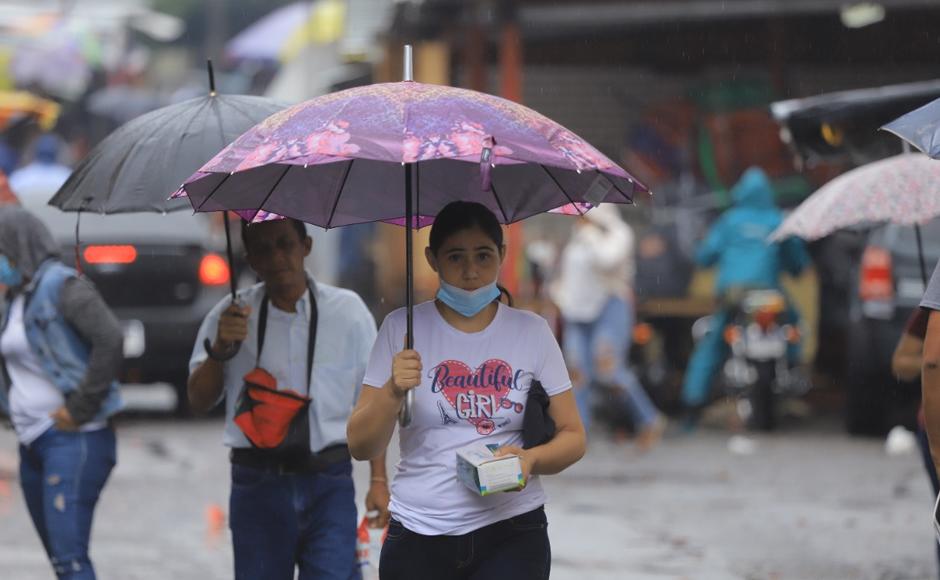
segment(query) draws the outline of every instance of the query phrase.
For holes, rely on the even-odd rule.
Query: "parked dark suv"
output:
[[[96,285],[122,322],[125,334],[125,359],[122,381],[132,383],[166,382],[174,385],[178,396],[177,411],[186,411],[185,385],[188,374],[188,362],[199,326],[207,312],[228,292],[230,271],[224,256],[224,230],[213,228],[210,217],[183,211],[169,214],[123,214],[106,216],[83,214],[81,218],[81,261],[83,271]],[[24,200],[25,207],[38,215],[47,224],[62,247],[62,260],[71,265],[75,263],[75,234],[76,216],[39,203]]]
[[[899,384],[892,375],[890,365],[893,351],[909,317],[920,301],[924,290],[914,228],[887,224],[873,231],[868,238],[852,279],[853,285],[848,295],[849,313],[847,334],[846,403],[847,429],[854,434],[882,434],[895,424],[912,423],[919,396],[918,384]],[[940,256],[940,219],[921,227],[927,275],[931,274]]]

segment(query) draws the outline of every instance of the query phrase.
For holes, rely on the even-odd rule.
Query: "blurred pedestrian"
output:
[[[930,310],[923,308],[916,308],[909,318],[906,324],[892,357],[892,371],[897,379],[904,381],[913,381],[920,378],[923,361],[924,340],[927,332]],[[918,427],[917,438],[925,468],[931,484],[934,499],[940,492],[940,483],[931,455],[930,447],[926,429],[923,408],[918,411],[917,423]],[[933,544],[937,553],[938,565],[940,567],[940,543],[934,538]]]
[[[190,362],[188,393],[192,409],[200,414],[225,400],[224,444],[231,448],[230,524],[232,535],[236,580],[292,580],[298,568],[300,580],[360,578],[356,554],[357,526],[350,454],[346,442],[346,423],[356,399],[376,332],[374,319],[359,296],[351,291],[316,282],[304,268],[304,260],[311,252],[312,242],[302,222],[288,219],[251,225],[242,224],[242,238],[248,263],[262,282],[239,292],[235,303],[226,297],[207,315],[199,331]],[[377,453],[371,465],[371,483],[366,500],[367,510],[379,512],[372,525],[385,527],[389,494],[386,479],[384,453]]]
[[[414,349],[405,349],[406,309],[392,311],[381,326],[364,380],[364,388],[347,428],[354,457],[374,457],[386,449],[408,391],[414,389],[415,399],[412,424],[400,429],[401,460],[392,491],[392,518],[381,556],[380,573],[383,580],[485,579],[490,580],[541,580],[550,577],[550,548],[540,475],[555,474],[575,463],[585,452],[585,437],[561,351],[545,320],[536,314],[502,304],[497,279],[506,250],[501,226],[491,211],[478,203],[452,202],[436,216],[425,253],[429,265],[439,276],[437,299],[414,306]],[[457,476],[456,451],[472,443],[498,446],[497,455],[514,454],[520,458],[525,484],[521,491],[482,496],[464,487]],[[523,427],[537,414],[544,419],[545,405],[555,431]]]
[[[629,365],[629,358],[635,321],[635,297],[633,289],[635,270],[635,235],[614,204],[602,204],[578,219],[571,237],[562,252],[558,275],[553,287],[552,296],[560,311],[563,321],[563,340],[565,357],[571,371],[579,410],[586,429],[590,427],[595,386],[600,383],[613,387],[616,394],[615,403],[631,416],[638,433],[637,444],[641,450],[647,450],[658,442],[665,427],[665,420],[652,402]]]
[[[95,572],[88,555],[95,504],[116,462],[116,435],[109,421],[122,405],[115,377],[121,368],[123,335],[118,321],[91,283],[57,260],[57,246],[42,221],[18,206],[1,206],[0,211],[0,283],[8,287],[5,314],[0,335],[0,406],[10,415],[20,446],[20,481],[29,513],[58,578],[74,580],[95,579]]]
[[[71,175],[71,169],[59,162],[62,142],[58,136],[50,133],[46,133],[38,137],[34,145],[34,157],[32,162],[12,172],[9,177],[10,185],[15,194],[24,199],[47,201],[52,197]]]
[[[718,266],[716,294],[726,304],[729,297],[750,289],[780,289],[780,276],[785,272],[797,277],[808,265],[809,257],[802,239],[792,237],[778,243],[768,241],[768,237],[782,223],[782,214],[775,204],[773,188],[768,177],[761,168],[751,167],[744,173],[731,192],[733,207],[725,212],[712,227],[698,249],[695,257],[698,264],[704,267]],[[685,427],[694,428],[701,408],[707,404],[714,375],[728,355],[728,347],[723,338],[724,329],[728,322],[733,305],[725,304],[715,315],[710,328],[695,348],[688,365],[683,386],[682,399],[688,413]],[[796,364],[800,352],[798,344],[791,344],[789,354],[791,364]],[[792,324],[798,323],[798,312],[788,305],[787,317]]]

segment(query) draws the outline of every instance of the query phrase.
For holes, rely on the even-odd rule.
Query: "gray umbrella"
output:
[[[881,127],[884,130],[891,132],[912,145],[930,157],[936,159],[940,158],[940,98],[910,112]]]
[[[93,149],[48,203],[64,211],[88,211],[106,214],[133,212],[162,212],[192,208],[187,201],[167,199],[184,181],[231,141],[272,114],[287,106],[263,97],[236,95],[219,95],[214,93],[161,108],[136,118],[118,128]]]
[[[263,97],[239,95],[218,95],[215,90],[212,66],[209,62],[209,94],[155,110],[140,116],[119,127],[92,150],[48,203],[64,211],[91,212],[106,214],[138,212],[166,212],[191,208],[186,199],[168,200],[169,195],[179,188],[184,181],[231,141],[272,114],[286,108],[286,104]],[[232,260],[230,235],[227,220],[225,228],[230,264]],[[78,230],[76,226],[76,253],[80,243]],[[231,291],[234,299],[235,283],[233,278]]]

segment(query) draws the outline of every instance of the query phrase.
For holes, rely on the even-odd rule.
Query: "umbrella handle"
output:
[[[209,338],[205,338],[203,345],[208,355],[213,359],[221,362],[225,362],[235,357],[238,353],[241,346],[241,342],[236,342],[227,350],[221,353],[217,352],[212,348],[212,344]]]
[[[404,427],[410,425],[413,419],[413,410],[415,399],[415,394],[414,389],[410,389],[406,394],[405,400],[399,412],[399,424]]]

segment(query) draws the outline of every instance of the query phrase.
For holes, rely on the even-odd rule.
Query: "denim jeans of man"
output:
[[[89,557],[89,543],[94,511],[101,492],[116,462],[116,439],[113,429],[108,428],[87,432],[67,432],[51,428],[28,446],[20,445],[20,480],[29,513],[58,578],[64,580],[94,580],[96,575]]]
[[[625,408],[639,430],[650,427],[657,419],[659,413],[628,364],[628,358],[632,342],[634,320],[633,305],[620,297],[611,297],[598,317],[592,322],[566,322],[564,329],[564,353],[572,372],[577,403],[585,429],[589,429],[591,421],[591,411],[594,394],[592,386],[598,382],[606,383],[615,388],[617,395],[617,404]]]
[[[230,499],[230,524],[233,540],[235,580],[293,580],[297,568],[300,580],[356,580],[361,577],[356,556],[356,511],[351,461],[336,462],[320,473],[281,473],[274,469],[232,465],[232,485]]]
[[[550,578],[551,552],[544,509],[540,508],[460,536],[427,536],[411,532],[393,518],[390,523],[380,560],[380,577],[384,580],[543,580]]]

